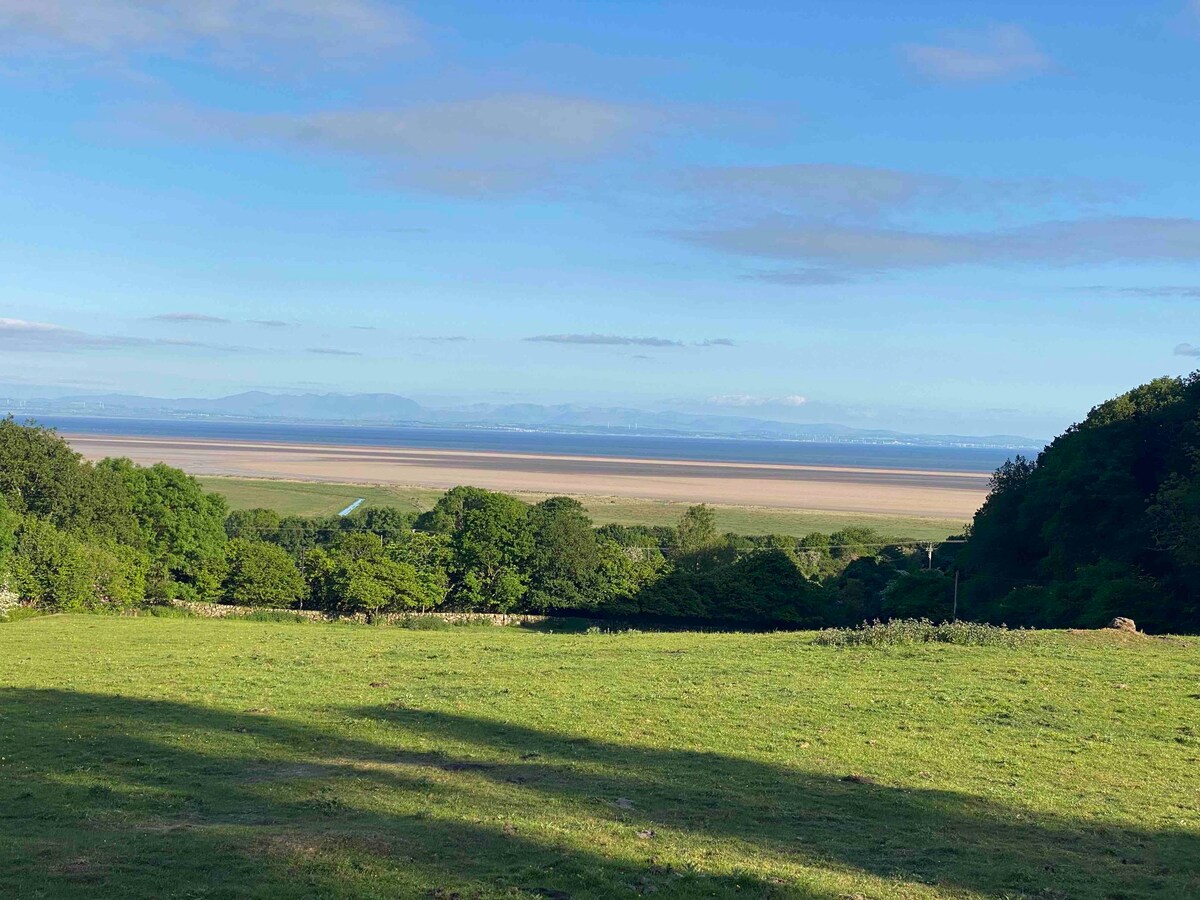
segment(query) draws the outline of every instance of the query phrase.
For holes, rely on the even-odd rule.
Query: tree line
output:
[[[990,494],[959,543],[942,544],[928,557],[924,547],[858,527],[802,537],[720,534],[710,507],[691,506],[676,526],[595,526],[578,500],[560,496],[531,504],[502,493],[470,487],[452,488],[424,513],[369,506],[344,517],[281,516],[268,508],[229,512],[224,500],[178,469],[114,459],[89,464],[49,429],[0,420],[0,583],[24,601],[53,609],[121,608],[181,599],[355,613],[430,611],[531,612],[629,618],[644,617],[744,626],[822,627],[893,618],[961,619],[1039,627],[1096,627],[1122,614],[1155,631],[1200,631],[1200,375],[1156,380],[1094,409],[1032,461],[1017,456],[994,473]]]
[[[711,507],[689,507],[677,526],[595,526],[578,500],[556,496],[532,505],[507,494],[463,486],[446,492],[430,510],[419,514],[372,506],[343,517],[282,516],[268,509],[230,511],[223,499],[180,470],[165,465],[139,466],[124,458],[85,462],[53,430],[0,420],[0,582],[25,602],[56,610],[116,609],[181,600],[324,610],[331,613],[430,611],[531,612],[814,627],[896,615],[949,615],[946,575],[920,570],[924,555],[862,527],[802,538],[719,534]]]

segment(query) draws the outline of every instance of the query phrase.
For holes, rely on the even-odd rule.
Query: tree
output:
[[[255,508],[247,510],[235,510],[229,513],[224,524],[226,535],[230,538],[243,538],[254,541],[269,541],[277,544],[282,520],[279,513],[273,510],[264,508]]]
[[[532,608],[541,610],[596,607],[601,599],[599,570],[601,562],[598,539],[585,509],[579,501],[566,497],[552,497],[532,507],[528,513],[529,525],[532,532],[532,549],[529,560],[530,578],[529,602]]]
[[[305,582],[290,555],[282,548],[274,544],[239,537],[230,541],[228,547],[228,571],[224,581],[222,597],[224,602],[237,605],[269,607],[290,607],[301,599],[305,592]]]
[[[415,514],[404,512],[394,507],[372,507],[357,509],[351,517],[355,525],[370,533],[377,535],[387,543],[391,543],[401,539],[412,532],[416,518]]]
[[[952,618],[953,608],[954,575],[936,569],[929,569],[901,573],[886,585],[881,596],[881,610],[884,618],[926,618],[936,622],[948,621]]]
[[[390,558],[413,567],[418,591],[414,598],[418,608],[422,611],[438,608],[447,600],[450,588],[449,571],[452,559],[450,543],[445,535],[409,531],[398,534],[396,541],[387,545],[387,552]]]
[[[103,466],[118,475],[135,502],[133,506],[142,535],[152,561],[150,589],[155,598],[219,599],[225,571],[226,503],[219,495],[205,492],[197,480],[180,470],[161,464],[146,468],[137,466],[128,459],[104,460]]]
[[[526,504],[511,496],[477,488],[457,487],[446,493],[429,513],[424,514],[417,520],[417,528],[449,536],[452,558],[450,571],[452,601],[461,608],[506,611],[518,605],[526,595],[528,580],[527,564],[532,548],[532,533]]]
[[[9,509],[4,498],[0,495],[0,592],[7,585],[12,555],[16,542],[19,517]]]
[[[968,540],[961,553],[963,609],[974,617],[1020,625],[1087,627],[1114,615],[1128,615],[1152,631],[1200,629],[1200,590],[1197,586],[1195,542],[1200,530],[1200,372],[1184,378],[1160,378],[1097,406],[1079,423],[1054,440],[1032,463],[1019,457],[997,470],[988,498],[976,514]]]
[[[10,587],[23,598],[45,608],[66,611],[113,607],[128,607],[143,600],[147,560],[139,552],[127,547],[86,542],[42,519],[28,517],[20,524],[11,568]]]
[[[121,481],[105,467],[87,463],[51,430],[31,425],[20,425],[11,416],[0,420],[0,493],[11,510],[22,515],[33,515],[51,522],[58,528],[134,544],[137,538],[137,524],[132,513],[132,500]]]
[[[718,540],[714,509],[704,504],[689,507],[684,513],[676,530],[674,548],[677,555],[692,553],[715,544]]]

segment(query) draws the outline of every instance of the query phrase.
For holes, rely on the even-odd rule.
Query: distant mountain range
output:
[[[566,405],[511,404],[474,404],[443,408],[424,407],[409,398],[389,393],[349,394],[278,394],[261,391],[251,391],[218,398],[158,398],[121,394],[0,398],[0,410],[19,416],[54,415],[123,418],[195,418],[349,424],[415,424],[523,428],[552,431],[625,432],[632,430],[662,434],[803,440],[856,443],[897,443],[925,445],[1019,448],[1039,447],[1045,442],[1018,435],[967,436],[940,434],[910,434],[896,431],[864,429],[834,424],[785,422],[743,416]]]

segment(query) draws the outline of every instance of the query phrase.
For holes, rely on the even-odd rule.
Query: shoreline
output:
[[[193,474],[353,484],[412,485],[446,490],[457,485],[473,485],[495,491],[572,494],[780,509],[800,509],[948,518],[967,521],[984,501],[989,477],[978,473],[932,472],[927,470],[802,466],[774,463],[701,462],[686,460],[639,460],[621,457],[589,457],[464,450],[442,450],[256,442],[195,438],[158,438],[63,434],[68,443],[90,460],[111,456],[127,456],[140,463],[164,462]]]
[[[89,459],[123,455],[145,465],[161,461],[198,475],[337,483],[404,485],[444,489],[465,483],[494,490],[550,494],[556,493],[770,508],[913,516],[968,520],[986,496],[989,478],[982,473],[773,463],[647,459],[624,457],[574,456],[493,451],[328,445],[198,438],[62,434],[72,447]]]

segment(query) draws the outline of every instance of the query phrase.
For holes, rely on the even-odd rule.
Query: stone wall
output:
[[[176,600],[173,605],[201,617],[210,618],[242,617],[255,612],[266,612],[292,615],[314,621],[332,621],[385,624],[392,624],[417,619],[437,619],[453,624],[472,624],[502,626],[539,623],[547,621],[549,617],[529,614],[496,614],[461,612],[427,612],[385,613],[377,614],[370,619],[363,613],[333,616],[319,611],[280,609],[182,601]]]

